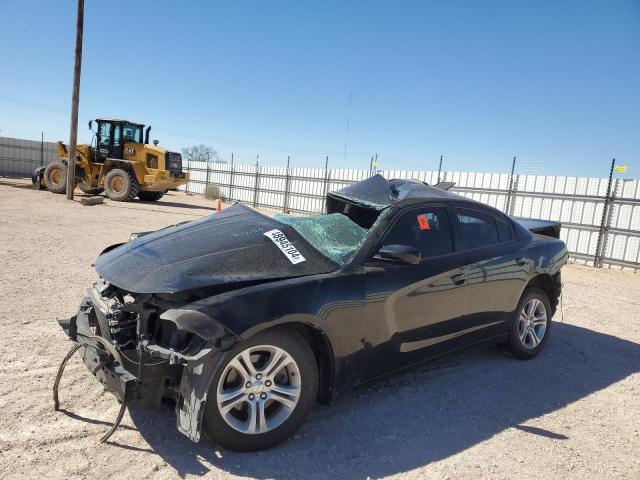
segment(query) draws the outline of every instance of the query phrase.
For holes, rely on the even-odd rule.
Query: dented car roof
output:
[[[421,199],[454,198],[464,200],[466,198],[432,186],[423,182],[415,180],[397,179],[387,180],[380,173],[369,178],[328,194],[329,197],[337,198],[378,210],[382,210],[392,205],[406,200]]]

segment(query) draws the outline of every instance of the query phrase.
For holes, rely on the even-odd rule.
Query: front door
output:
[[[366,264],[367,311],[371,327],[371,337],[367,339],[370,355],[365,360],[365,380],[403,366],[417,362],[434,354],[447,350],[463,330],[467,305],[466,282],[466,268],[463,255],[455,251],[450,216],[445,206],[426,206],[417,208],[412,208],[398,214],[398,220],[393,223],[383,237],[378,247],[395,244],[407,245],[419,248],[423,257],[418,265],[395,263],[374,258]]]
[[[98,126],[96,156],[98,162],[103,162],[108,158],[123,159],[122,129],[120,124],[107,121],[99,121]]]

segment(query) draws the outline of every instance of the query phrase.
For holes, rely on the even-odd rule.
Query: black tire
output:
[[[536,357],[547,343],[550,337],[552,321],[552,311],[548,297],[544,291],[538,288],[528,288],[524,292],[515,311],[510,330],[508,344],[510,350],[517,358],[526,360]],[[546,323],[542,337],[535,347],[532,333],[525,333],[524,340],[521,337],[524,330],[523,325],[527,323],[520,320],[523,310],[530,302],[538,300],[546,315]],[[540,330],[533,326],[533,328],[539,338]]]
[[[49,163],[45,169],[43,177],[46,187],[50,192],[61,194],[66,192],[67,172],[67,165],[60,161],[54,161]]]
[[[111,170],[106,174],[104,182],[104,190],[108,198],[115,201],[130,201],[136,198],[139,192],[139,185],[134,175],[130,172],[119,168],[116,168]]]
[[[104,190],[105,189],[99,188],[92,188],[88,186],[82,182],[79,182],[78,185],[79,189],[84,193],[90,195],[97,195],[101,194]]]
[[[316,400],[318,389],[318,370],[315,358],[312,350],[304,338],[296,332],[284,329],[274,329],[260,333],[237,345],[229,351],[214,376],[205,407],[203,422],[204,432],[213,442],[227,449],[237,451],[255,451],[271,448],[290,438],[299,428],[311,410]],[[264,433],[243,433],[231,427],[222,417],[218,407],[217,396],[217,390],[220,379],[227,366],[239,354],[248,348],[262,345],[278,347],[286,352],[295,360],[300,372],[300,395],[297,403],[287,419],[277,427]]]
[[[157,201],[161,199],[164,195],[166,193],[163,191],[140,191],[138,194],[139,199],[143,201]]]

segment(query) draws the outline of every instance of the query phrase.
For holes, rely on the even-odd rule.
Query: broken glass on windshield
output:
[[[301,217],[279,214],[275,215],[273,219],[291,226],[309,243],[324,255],[339,264],[344,264],[357,249],[363,240],[368,230],[361,227],[344,215],[339,213],[325,215]]]

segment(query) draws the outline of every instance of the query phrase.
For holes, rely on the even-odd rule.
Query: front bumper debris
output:
[[[115,430],[124,413],[125,407],[142,408],[156,408],[165,397],[176,401],[176,418],[178,430],[195,442],[199,441],[205,402],[213,376],[227,349],[234,343],[232,337],[223,338],[227,332],[214,321],[211,325],[199,323],[192,318],[206,323],[206,319],[189,310],[178,310],[192,321],[188,326],[169,314],[167,319],[182,328],[198,327],[202,345],[195,351],[179,352],[155,342],[147,332],[148,308],[141,304],[119,304],[116,309],[104,285],[89,290],[88,295],[84,298],[76,315],[58,322],[74,345],[62,362],[54,386],[54,409],[59,410],[58,391],[60,380],[67,362],[77,350],[88,369],[105,388],[113,394],[122,406],[117,420],[110,432],[103,437],[104,442]],[[166,318],[163,313],[159,318]]]

